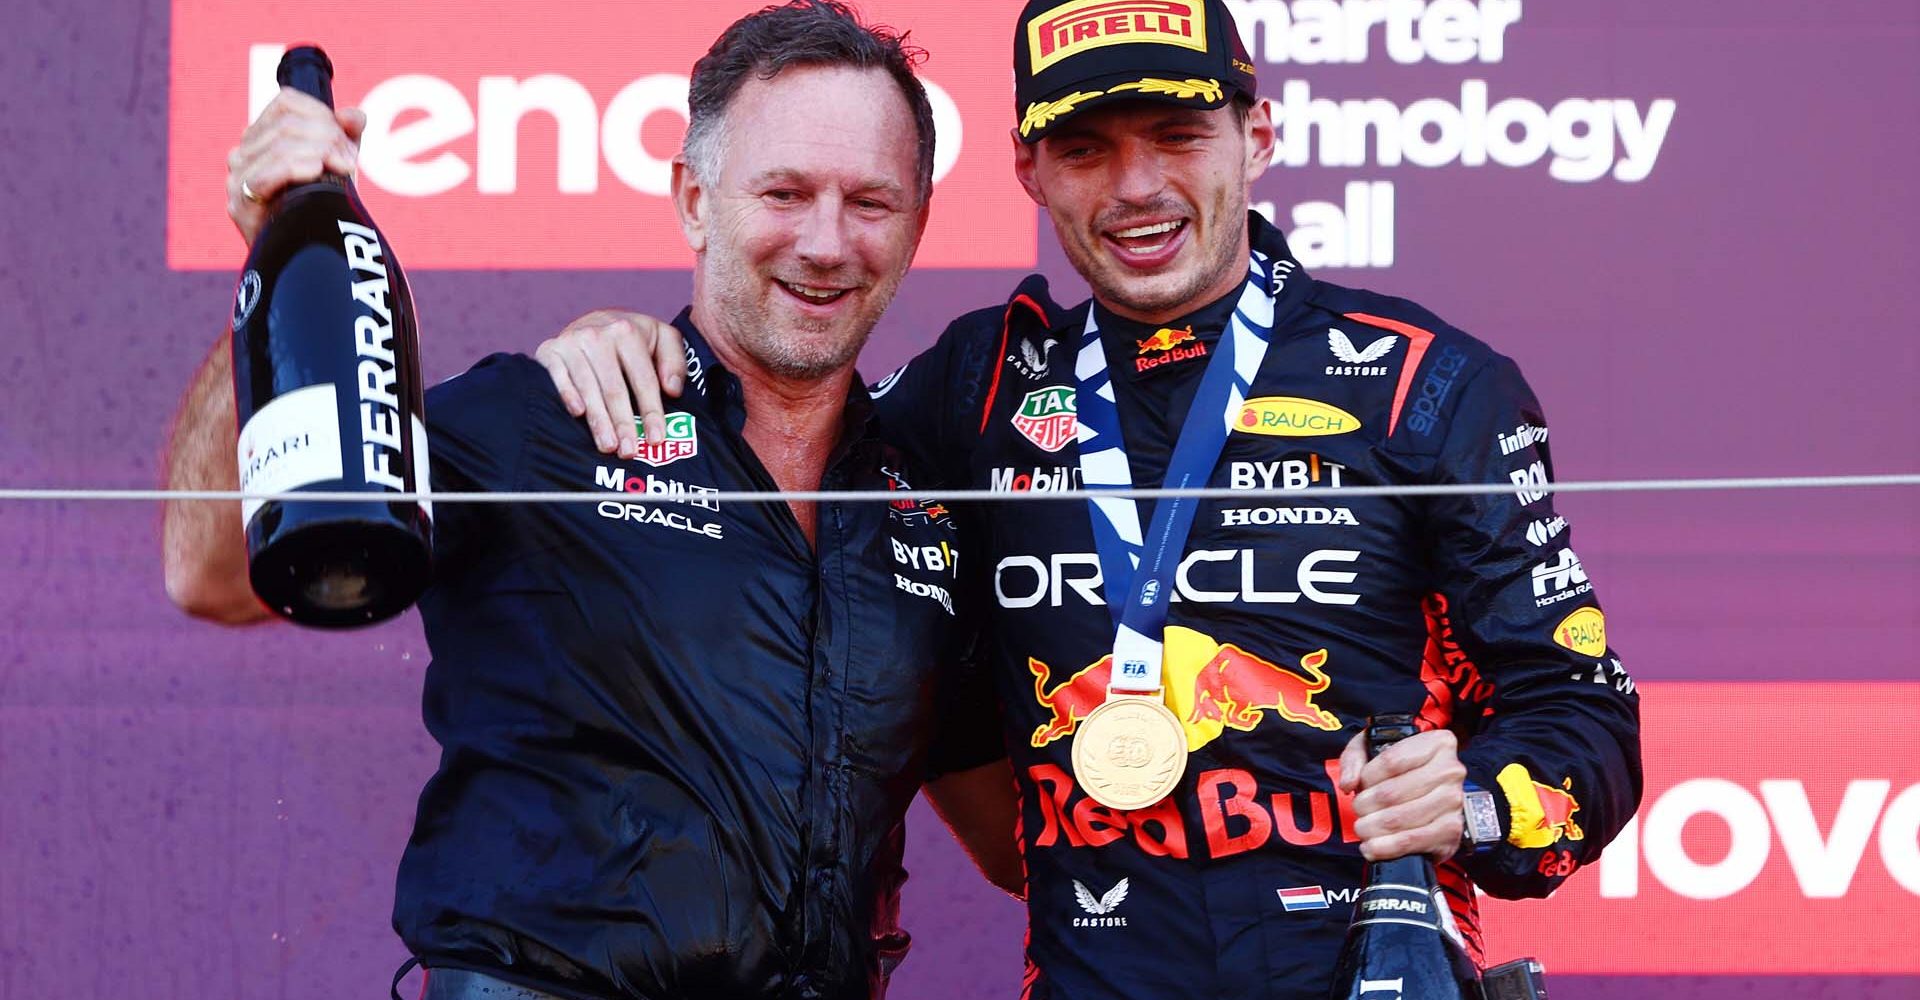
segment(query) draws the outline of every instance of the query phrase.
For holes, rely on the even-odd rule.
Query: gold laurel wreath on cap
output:
[[[1108,93],[1127,91],[1172,96],[1179,99],[1191,99],[1197,97],[1210,101],[1222,100],[1224,94],[1221,84],[1216,80],[1188,79],[1182,82],[1156,78],[1143,78],[1136,82],[1119,84],[1109,88]]]
[[[1147,77],[1138,81],[1119,84],[1105,90],[1077,91],[1050,102],[1035,102],[1029,106],[1019,128],[1020,135],[1025,138],[1033,129],[1045,127],[1056,119],[1072,112],[1081,104],[1098,97],[1123,92],[1171,96],[1180,99],[1192,99],[1197,97],[1209,101],[1223,100],[1224,92],[1219,81],[1194,79],[1176,81]]]
[[[1021,136],[1026,136],[1035,128],[1044,127],[1055,119],[1069,113],[1081,103],[1103,95],[1107,91],[1080,91],[1069,94],[1052,102],[1037,102],[1029,106],[1019,129]]]

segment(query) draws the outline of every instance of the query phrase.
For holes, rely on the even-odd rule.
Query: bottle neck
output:
[[[333,71],[332,63],[321,50],[312,46],[297,46],[288,51],[277,68],[276,79],[282,86],[292,88],[318,100],[330,108],[335,107],[331,86]]]
[[[1367,867],[1365,885],[1388,884],[1410,885],[1429,891],[1438,886],[1433,864],[1423,855],[1414,855],[1389,860],[1369,863]]]
[[[283,189],[272,198],[269,204],[270,214],[276,216],[292,203],[317,194],[338,195],[343,194],[357,204],[357,194],[350,179],[328,172],[315,179]]]

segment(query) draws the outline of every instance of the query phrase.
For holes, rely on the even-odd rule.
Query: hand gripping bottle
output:
[[[1429,859],[1422,854],[1368,864],[1349,930],[1335,967],[1329,1000],[1482,1000],[1479,971],[1467,955]],[[1369,720],[1368,745],[1370,758],[1417,731],[1412,715],[1380,715]]]

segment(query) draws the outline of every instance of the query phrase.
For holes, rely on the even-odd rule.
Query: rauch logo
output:
[[[236,7],[211,0],[174,0],[169,128],[167,257],[170,268],[186,270],[235,268],[244,254],[224,213],[225,158],[247,124],[277,91],[273,71],[287,42],[317,39],[336,61],[335,102],[368,112],[357,187],[413,268],[682,268],[692,265],[667,195],[670,166],[685,129],[687,77],[694,62],[745,6],[681,4],[666,17],[618,0],[569,0],[548,16],[501,23],[477,3],[400,0],[382,5],[379,21],[341,19],[329,8],[277,0]],[[936,197],[917,263],[930,267],[1029,268],[1037,261],[1036,212],[1010,176],[1005,140],[1012,103],[1004,52],[1007,14],[989,5],[874,0],[861,6],[872,22],[899,26],[933,55],[921,68],[937,118]]]

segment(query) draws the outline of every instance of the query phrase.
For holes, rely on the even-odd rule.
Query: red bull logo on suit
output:
[[[1572,817],[1580,808],[1579,802],[1571,793],[1571,779],[1564,780],[1561,788],[1536,782],[1523,764],[1516,762],[1509,764],[1498,773],[1497,780],[1508,801],[1511,817],[1509,842],[1520,848],[1546,847],[1564,840],[1584,840],[1584,833]]]
[[[1271,714],[1280,720],[1331,732],[1341,728],[1338,718],[1315,703],[1315,698],[1331,686],[1331,679],[1323,670],[1330,656],[1324,648],[1299,657],[1299,669],[1286,668],[1231,643],[1222,644],[1203,633],[1180,626],[1168,626],[1164,638],[1165,702],[1183,722],[1191,752],[1209,744],[1228,728],[1251,732]],[[1029,657],[1036,701],[1052,715],[1032,733],[1031,744],[1038,749],[1074,732],[1079,722],[1105,699],[1111,672],[1110,654],[1050,687],[1051,666]]]

